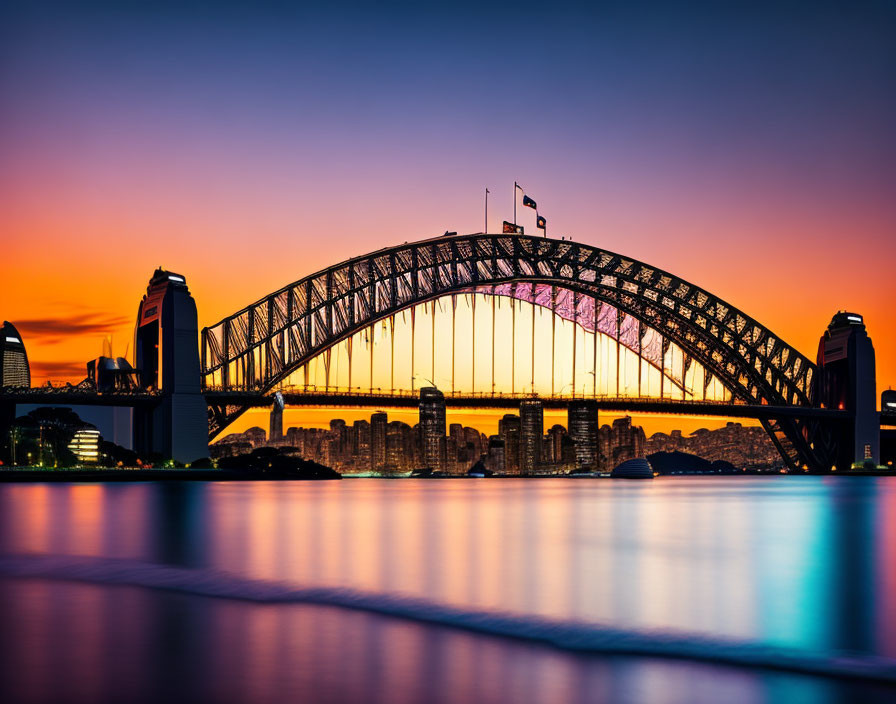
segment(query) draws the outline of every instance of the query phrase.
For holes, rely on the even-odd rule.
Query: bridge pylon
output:
[[[134,449],[141,454],[158,454],[185,463],[208,456],[208,409],[202,393],[198,345],[198,320],[196,304],[182,275],[160,269],[155,271],[139,307],[135,333],[135,361],[141,387],[161,391],[161,400],[156,406],[134,408]]]
[[[880,461],[880,418],[876,408],[877,399],[874,349],[861,315],[849,312],[837,312],[821,338],[818,350],[816,384],[814,391],[814,404],[849,412],[850,420],[828,428],[826,442],[832,469],[845,470],[867,464],[877,466]]]

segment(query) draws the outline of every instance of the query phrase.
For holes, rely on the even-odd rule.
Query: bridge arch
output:
[[[450,294],[506,289],[514,296],[514,287],[527,284],[558,287],[593,299],[596,311],[605,303],[680,346],[688,359],[698,362],[728,389],[737,403],[810,407],[814,364],[756,320],[707,291],[665,271],[624,256],[579,242],[518,235],[475,234],[442,237],[391,247],[345,261],[294,282],[202,331],[202,365],[205,387],[267,392],[317,355],[360,330],[412,306]],[[798,422],[763,421],[779,449],[790,464],[805,464],[812,454],[808,435]]]

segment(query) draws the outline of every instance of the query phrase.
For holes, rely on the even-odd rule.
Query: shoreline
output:
[[[522,479],[533,480],[562,478],[576,480],[588,480],[611,479],[613,477],[578,474],[530,475],[503,475],[487,477],[471,477],[463,475],[453,475],[430,477],[347,475],[336,477],[316,478],[277,473],[262,473],[249,470],[210,469],[13,469],[0,469],[0,483],[33,482],[101,482],[194,481],[321,481],[343,479],[374,479],[391,480],[414,479],[435,480],[468,479]],[[780,477],[819,476],[829,477],[846,476],[896,476],[896,472],[884,470],[871,471],[861,470],[821,475],[799,474],[785,474],[752,470],[746,470],[738,474],[698,473],[658,475],[654,478],[677,477],[754,477],[759,476]]]

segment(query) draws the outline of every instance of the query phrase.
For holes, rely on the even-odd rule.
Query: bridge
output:
[[[249,408],[268,405],[279,389],[288,405],[416,406],[420,386],[437,385],[445,391],[447,406],[513,408],[524,398],[539,397],[547,408],[587,398],[607,410],[729,416],[759,420],[789,467],[825,471],[838,461],[845,436],[857,444],[856,408],[825,404],[825,381],[816,364],[753,318],[704,289],[659,268],[616,253],[566,239],[480,233],[447,236],[398,245],[344,261],[288,285],[201,331],[199,360],[194,369],[190,356],[175,362],[173,341],[160,345],[165,290],[176,290],[190,299],[182,276],[156,272],[138,319],[137,360],[144,394],[117,398],[123,405],[152,405],[160,392],[192,400],[201,393],[208,410],[208,438],[213,439]],[[115,403],[115,395],[80,391],[85,403]],[[180,368],[179,391],[164,381],[158,368],[170,375]],[[4,391],[0,400],[12,401],[35,390]],[[165,365],[160,363],[153,341],[170,355]],[[80,392],[47,391],[48,400]],[[182,340],[192,335],[190,323],[180,330]],[[887,411],[876,422],[894,422]]]

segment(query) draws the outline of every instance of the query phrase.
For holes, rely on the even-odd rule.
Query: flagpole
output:
[[[518,186],[517,182],[514,180],[513,197],[513,209],[514,217],[513,221],[515,226],[517,223],[517,204],[516,193]]]
[[[487,235],[488,223],[488,197],[489,191],[487,187],[485,189],[485,215],[484,228],[483,233]]]

